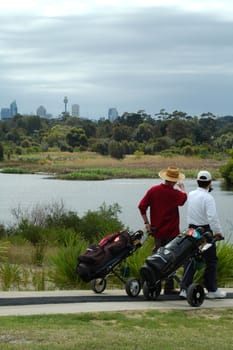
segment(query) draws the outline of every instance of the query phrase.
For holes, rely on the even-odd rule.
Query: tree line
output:
[[[217,117],[209,112],[198,116],[190,116],[183,112],[176,111],[169,113],[162,110],[153,117],[142,111],[135,113],[125,113],[112,122],[107,119],[92,120],[83,118],[73,117],[65,113],[61,118],[47,119],[36,116],[25,116],[18,114],[14,118],[0,121],[0,129],[1,157],[9,157],[13,154],[25,154],[34,152],[61,151],[91,151],[121,159],[127,154],[133,154],[137,152],[144,154],[172,153],[205,157],[215,153],[229,153],[233,147],[233,116]]]

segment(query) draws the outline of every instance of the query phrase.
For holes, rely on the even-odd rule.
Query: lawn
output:
[[[1,317],[0,330],[0,346],[1,350],[17,349],[18,350],[34,350],[38,349],[55,350],[61,349],[66,350],[92,350],[152,350],[156,349],[167,350],[186,350],[190,348],[193,350],[204,350],[215,349],[228,350],[232,349],[233,339],[232,327],[233,321],[233,309],[205,309],[199,308],[185,311],[159,311],[155,310],[118,312],[89,313],[58,315],[27,316],[7,317]]]

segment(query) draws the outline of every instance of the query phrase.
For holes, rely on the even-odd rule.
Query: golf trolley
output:
[[[185,273],[187,273],[193,262],[193,259],[196,259],[201,256],[204,251],[210,248],[215,241],[212,234],[208,231],[205,231],[203,227],[196,228],[190,228],[185,231],[176,237],[166,245],[163,247],[159,248],[157,252],[151,256],[147,258],[143,266],[141,267],[140,272],[143,282],[143,293],[146,300],[155,300],[159,297],[161,290],[161,282],[166,279],[173,278],[180,284],[180,279],[176,274],[176,270],[183,265],[188,258],[190,260]],[[200,306],[203,303],[205,296],[204,288],[199,283],[192,283],[187,290],[187,300],[190,305],[196,307]],[[206,239],[211,242],[212,243],[207,243]]]
[[[125,291],[129,297],[137,297],[141,290],[141,281],[134,277],[126,278],[128,274],[123,271],[121,274],[116,271],[117,267],[137,250],[141,247],[149,235],[140,230],[138,231],[131,233],[127,231],[120,231],[109,235],[105,237],[96,245],[92,245],[87,248],[86,252],[78,257],[78,263],[76,269],[76,271],[83,281],[90,282],[91,288],[95,293],[102,293],[106,288],[108,276],[113,275],[117,277],[125,286]]]

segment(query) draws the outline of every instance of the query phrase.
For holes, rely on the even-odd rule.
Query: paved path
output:
[[[157,309],[181,309],[186,310],[192,308],[187,302],[186,300],[182,300],[177,296],[168,296],[160,295],[158,299],[154,301],[149,301],[145,300],[141,292],[139,296],[135,298],[130,298],[124,290],[106,290],[101,294],[96,294],[91,290],[54,291],[32,292],[0,292],[0,316],[11,315],[53,314],[74,313],[87,312],[111,311],[134,310]],[[205,299],[200,308],[216,308],[229,307],[233,308],[233,289],[224,289],[228,293],[226,299],[219,299],[213,300]]]

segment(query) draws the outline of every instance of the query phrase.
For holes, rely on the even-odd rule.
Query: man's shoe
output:
[[[179,294],[180,298],[185,299],[187,298],[187,293],[185,289],[181,289],[180,293]]]
[[[175,295],[179,294],[179,291],[175,289],[164,289],[164,295]]]
[[[206,294],[206,298],[211,299],[219,299],[226,298],[226,292],[224,291],[220,291],[222,290],[218,289],[215,291],[209,292]]]

